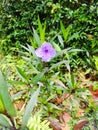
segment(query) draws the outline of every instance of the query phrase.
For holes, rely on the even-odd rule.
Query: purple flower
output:
[[[44,42],[41,46],[41,47],[36,50],[35,52],[38,57],[42,58],[42,61],[48,62],[52,59],[51,58],[55,57],[56,53],[55,49],[53,49],[51,44],[49,43]]]

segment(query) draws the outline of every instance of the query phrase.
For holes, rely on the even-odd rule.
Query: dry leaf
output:
[[[93,95],[98,96],[98,90],[94,91],[93,88],[92,84],[91,86],[90,84],[89,89],[90,91]]]
[[[53,103],[60,104],[65,100],[67,99],[71,96],[70,92],[69,94],[64,93],[61,97],[61,95],[57,95],[58,97],[50,101]]]
[[[89,89],[92,95],[92,97],[94,100],[98,100],[98,90],[94,91],[93,88],[92,84],[91,86],[90,84]]]
[[[84,115],[84,110],[83,109],[79,109],[76,114],[77,119],[79,117],[85,116]]]
[[[70,114],[68,112],[64,112],[60,117],[60,120],[62,124],[62,130],[70,130],[70,128],[69,124],[68,124],[71,118]]]
[[[61,104],[63,101],[63,99],[61,95],[57,95],[57,98],[51,100],[52,103],[57,104]]]
[[[54,129],[52,130],[62,130],[62,128],[58,120],[53,119],[50,117],[48,118],[50,122],[50,126]]]
[[[69,113],[65,112],[60,116],[60,120],[55,120],[50,117],[49,116],[50,125],[53,129],[54,130],[70,130],[70,127],[68,123],[69,123],[71,117]]]
[[[14,104],[14,105],[16,109],[17,110],[21,110],[22,108],[25,104],[25,102],[23,101],[19,101],[19,102]]]
[[[81,130],[82,129],[84,125],[88,123],[88,121],[84,119],[85,120],[80,120],[76,125],[75,123],[74,130]]]
[[[69,113],[68,112],[64,112],[60,117],[60,121],[63,123],[65,123],[65,124],[69,122],[71,117]]]
[[[90,39],[94,38],[93,37],[93,35],[91,34],[87,34],[87,37]]]

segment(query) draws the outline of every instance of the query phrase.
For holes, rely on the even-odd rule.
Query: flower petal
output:
[[[46,48],[51,49],[52,47],[53,46],[49,43],[44,42],[41,47],[44,48]]]
[[[42,48],[38,48],[38,50],[37,48],[35,52],[38,57],[42,57],[43,55],[43,53]]]
[[[56,56],[56,52],[55,49],[52,48],[50,51],[51,57],[55,57]]]
[[[42,58],[43,61],[48,62],[52,59],[51,58],[55,57],[56,53],[55,49],[53,49],[51,44],[49,43],[44,42],[41,46],[41,47],[36,50],[35,52],[38,57]]]
[[[48,54],[49,55],[44,55],[42,58],[43,61],[48,62],[51,60],[51,56]]]

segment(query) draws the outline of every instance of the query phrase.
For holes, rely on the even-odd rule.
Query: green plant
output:
[[[11,128],[15,130],[17,130],[16,125],[14,121],[14,117],[16,116],[16,112],[14,106],[14,105],[11,100],[11,98],[8,92],[8,87],[1,72],[0,73],[0,81],[1,79],[0,86],[1,90],[0,88],[0,95],[2,96],[0,96],[2,99],[1,104],[2,104],[4,105],[1,111],[1,108],[0,109],[0,113],[3,113],[1,114],[0,115],[0,126],[4,127],[2,128],[7,127],[8,129],[12,129]],[[26,129],[27,123],[34,107],[37,102],[37,98],[39,94],[40,88],[38,88],[36,92],[32,94],[31,93],[31,97],[26,107],[25,113],[23,114],[22,125],[18,128],[22,130]],[[5,111],[2,111],[4,108],[5,108]]]
[[[47,119],[43,120],[42,117],[41,113],[39,112],[37,112],[32,118],[31,116],[28,122],[27,126],[29,129],[30,130],[38,130],[36,129],[41,130],[47,130],[45,129],[50,130],[51,130],[53,129],[49,127],[49,123],[50,124],[48,120]]]
[[[46,30],[48,38],[53,37],[58,33],[60,32],[60,21],[63,21],[63,23],[66,29],[69,25],[72,25],[70,31],[71,29],[71,34],[69,40],[69,41],[65,46],[65,47],[72,46],[76,48],[81,48],[87,50],[91,49],[90,46],[88,36],[90,33],[94,38],[96,42],[97,36],[97,24],[96,20],[97,10],[97,5],[98,3],[95,1],[89,1],[91,2],[84,1],[80,1],[76,0],[72,1],[73,0],[59,1],[57,2],[52,0],[48,1],[49,0],[41,1],[31,1],[33,0],[27,1],[28,0],[14,1],[16,0],[10,1],[12,0],[7,1],[3,0],[5,1],[0,3],[0,7],[1,12],[0,17],[2,18],[0,24],[1,31],[0,42],[2,53],[8,52],[8,50],[16,52],[20,47],[20,44],[26,45],[27,42],[30,43],[30,40],[29,40],[32,36],[32,27],[36,28],[37,32],[40,28],[40,34],[42,43],[45,39],[44,34]],[[40,23],[44,23],[45,21],[45,23],[43,27]],[[38,15],[40,19],[39,21],[38,19]],[[82,55],[83,58],[86,55]],[[83,44],[80,43],[83,42]],[[47,24],[47,29],[46,27]]]
[[[97,56],[93,56],[94,61],[96,69],[98,70],[98,57]]]

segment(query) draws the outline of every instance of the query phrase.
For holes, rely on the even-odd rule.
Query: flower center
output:
[[[45,49],[45,53],[48,53],[48,49]]]

